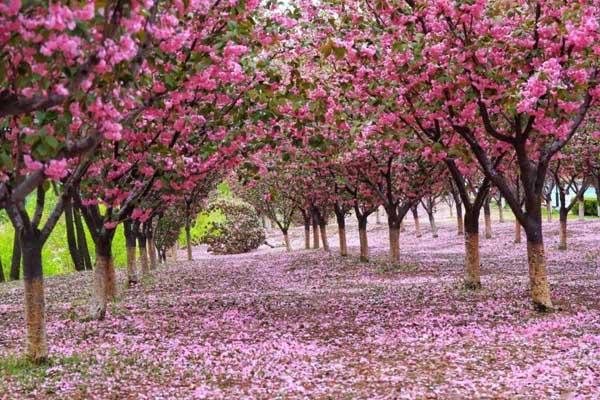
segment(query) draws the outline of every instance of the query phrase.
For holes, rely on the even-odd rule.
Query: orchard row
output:
[[[101,320],[116,291],[111,246],[117,225],[122,224],[159,242],[173,237],[178,225],[155,233],[165,215],[184,213],[182,225],[191,220],[214,185],[226,177],[237,176],[246,194],[279,224],[285,235],[295,208],[321,226],[330,212],[336,215],[342,237],[345,216],[353,209],[361,230],[361,255],[367,257],[365,218],[380,204],[386,210],[390,235],[390,257],[393,262],[400,256],[399,233],[404,216],[420,201],[431,208],[431,199],[448,190],[463,210],[466,250],[465,285],[474,289],[479,288],[478,215],[493,194],[503,196],[526,235],[532,303],[539,311],[552,310],[542,230],[542,202],[554,184],[567,211],[566,194],[569,188],[580,194],[598,175],[597,129],[600,7],[593,2],[553,0],[535,2],[511,0],[300,1],[214,0],[125,0],[86,3],[4,0],[0,4],[0,203],[16,231],[23,258],[28,354],[35,362],[48,357],[41,250],[63,212],[75,209],[82,215],[95,243],[94,292],[90,314]],[[44,198],[51,189],[58,198],[57,204],[47,205]],[[33,211],[25,206],[28,197],[36,203]],[[129,282],[138,279],[130,267]]]

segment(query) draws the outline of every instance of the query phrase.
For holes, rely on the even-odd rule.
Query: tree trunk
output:
[[[142,272],[142,276],[147,276],[149,273],[148,255],[147,248],[147,242],[145,234],[138,234],[138,245],[140,261],[141,268]]]
[[[20,280],[21,260],[21,247],[19,241],[18,233],[15,232],[13,244],[13,249],[11,261],[11,267],[9,276],[10,280]]]
[[[154,234],[152,224],[152,217],[144,223],[144,231],[146,235],[147,241],[147,250],[150,267],[150,271],[156,269],[157,265],[156,252],[156,248],[154,240]]]
[[[93,319],[103,320],[105,317],[107,305],[116,295],[116,280],[111,247],[112,245],[112,236],[114,232],[100,234],[96,241],[96,258],[94,272],[94,298],[92,304],[91,315]]]
[[[418,214],[417,207],[413,207],[412,210],[413,220],[414,218],[415,229],[416,237],[419,238],[423,235],[422,234],[420,228],[420,223]]]
[[[533,304],[536,310],[544,312],[552,309],[553,307],[550,296],[550,291],[547,274],[545,254],[543,242],[533,242],[528,239],[527,247],[530,282],[530,287]]]
[[[504,218],[503,205],[502,197],[500,197],[497,201],[498,210],[499,214],[499,221],[500,223],[504,223],[505,222]]]
[[[453,218],[454,217],[453,213],[453,209],[452,204],[449,204],[449,214],[450,218]]]
[[[87,241],[86,235],[83,224],[80,209],[74,206],[73,211],[74,222],[77,236],[78,249],[80,252],[80,256],[84,265],[84,268],[91,271],[93,268],[88,246]]]
[[[369,252],[367,232],[367,219],[366,217],[359,220],[358,227],[359,231],[360,253],[360,261],[365,262],[369,262]]]
[[[428,216],[432,233],[433,238],[437,238],[438,236],[438,231],[435,220],[434,213],[432,212],[428,212]]]
[[[552,222],[552,213],[553,209],[552,205],[551,196],[548,196],[548,198],[546,200],[547,221],[548,223]]]
[[[468,211],[465,215],[465,219],[464,223],[465,227],[465,288],[472,290],[476,290],[481,288],[480,263],[479,240],[479,211],[474,210],[470,214]]]
[[[518,244],[521,243],[521,225],[519,221],[517,219],[515,222],[515,236],[514,243]]]
[[[389,228],[389,234],[390,256],[390,261],[395,264],[399,263],[400,258],[399,241],[399,227],[391,226]]]
[[[340,254],[343,258],[348,255],[347,242],[345,226],[345,217],[343,212],[336,211],[336,220],[338,227],[338,233],[340,249]]]
[[[307,212],[303,211],[302,214],[303,214],[304,230],[304,237],[305,249],[310,249],[310,222],[311,224],[310,216]]]
[[[72,202],[68,197],[64,202],[64,210],[66,230],[68,248],[69,248],[70,255],[76,271],[83,271],[85,268],[78,245],[75,232],[74,223],[73,209]]]
[[[562,207],[561,206],[559,219],[560,223],[559,236],[559,250],[567,250],[567,223],[568,211],[566,208]]]
[[[193,259],[192,253],[191,232],[191,228],[189,218],[186,218],[185,223],[186,246],[187,252],[187,257],[188,261],[192,261]]]
[[[457,229],[457,234],[461,236],[464,235],[464,225],[463,214],[462,205],[460,202],[456,202],[456,209]]]
[[[2,262],[0,256],[0,282],[5,282],[6,280],[4,273]]]
[[[127,264],[127,282],[128,286],[135,285],[138,281],[136,267],[136,238],[135,233],[132,229],[132,225],[130,221],[124,221],[124,232],[126,248]]]
[[[326,226],[327,228],[326,223],[322,222],[319,224],[319,228],[321,236],[321,240],[323,245],[323,250],[326,251],[330,251],[328,240]]]
[[[585,219],[585,206],[583,198],[578,200],[579,209],[578,216],[579,221],[584,221]]]
[[[489,198],[484,201],[483,209],[484,209],[485,236],[485,238],[488,239],[492,238],[491,216],[491,212]]]
[[[313,230],[313,249],[319,249],[320,247],[320,243],[319,226],[318,222],[314,216],[313,215],[313,220],[312,224]]]
[[[292,248],[290,242],[289,235],[287,231],[284,231],[283,233],[284,241],[286,249],[288,252],[292,251]]]
[[[25,307],[25,314],[27,330],[27,356],[33,362],[38,364],[46,360],[48,356],[48,350],[45,323],[45,310],[44,287],[41,252],[42,248],[42,242],[39,236],[39,231],[28,235],[22,234],[20,242],[21,242],[23,253],[23,267]]]
[[[380,213],[380,207],[377,207],[375,215],[376,217],[376,224],[379,225],[381,224]]]
[[[149,235],[148,238],[147,242],[148,256],[149,254],[150,269],[153,270],[157,268],[157,261],[156,248],[154,240],[153,235]]]
[[[400,224],[400,232],[405,232],[406,230],[405,225],[403,220]]]
[[[310,225],[305,225],[304,234],[304,245],[305,249],[310,249]]]

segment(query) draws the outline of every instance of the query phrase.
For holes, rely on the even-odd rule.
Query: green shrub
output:
[[[197,245],[205,242],[205,237],[215,223],[222,223],[226,220],[225,216],[221,210],[217,209],[210,211],[204,211],[199,214],[190,230],[191,239],[192,245]],[[186,230],[182,229],[179,238],[179,244],[184,247],[186,243],[185,231]]]
[[[598,216],[598,204],[597,199],[589,198],[585,198],[584,201],[584,214],[587,216]],[[579,211],[579,202],[576,202],[576,203],[572,209],[572,213],[576,215],[578,215]]]
[[[208,225],[208,229],[204,237],[203,242],[209,245],[209,251],[219,254],[232,254],[248,252],[259,247],[265,240],[265,232],[261,225],[259,217],[254,207],[248,203],[238,199],[221,198],[212,202],[208,207],[207,212],[212,213],[219,211],[225,217],[220,221],[213,221]]]

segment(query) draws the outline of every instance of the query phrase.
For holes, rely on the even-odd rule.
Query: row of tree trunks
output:
[[[116,284],[116,279],[112,249],[112,242],[114,237],[115,229],[107,229],[103,227],[99,232],[95,232],[94,239],[96,247],[96,259],[94,271],[94,294],[91,309],[91,315],[93,319],[101,320],[105,318],[107,304],[115,298],[117,293]],[[135,242],[137,242],[142,275],[147,276],[151,268],[155,268],[156,256],[153,242],[151,248],[147,248],[148,238],[152,236],[150,223],[144,229],[137,223],[128,223],[126,230],[127,261],[128,283],[133,284],[137,281],[137,277],[135,259]]]
[[[126,249],[127,267],[127,285],[130,287],[137,284],[138,280],[136,262],[136,236],[131,221],[128,220],[124,222],[124,232]]]
[[[84,229],[83,226],[79,209],[73,206],[72,199],[69,197],[65,199],[65,204],[64,208],[66,227],[67,239],[70,255],[76,271],[90,270],[92,269],[92,265]]]
[[[148,249],[148,254],[150,265],[150,269],[153,270],[157,268],[157,261],[156,248],[152,226],[151,222],[146,225],[146,233]]]
[[[140,262],[141,272],[142,270],[142,276],[147,276],[149,273],[149,262],[147,244],[147,239],[146,235],[142,234],[138,234],[138,246]]]

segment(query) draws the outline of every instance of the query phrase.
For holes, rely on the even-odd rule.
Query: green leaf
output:
[[[333,47],[333,52],[336,58],[336,59],[340,60],[344,58],[346,54],[347,50],[343,47]]]

